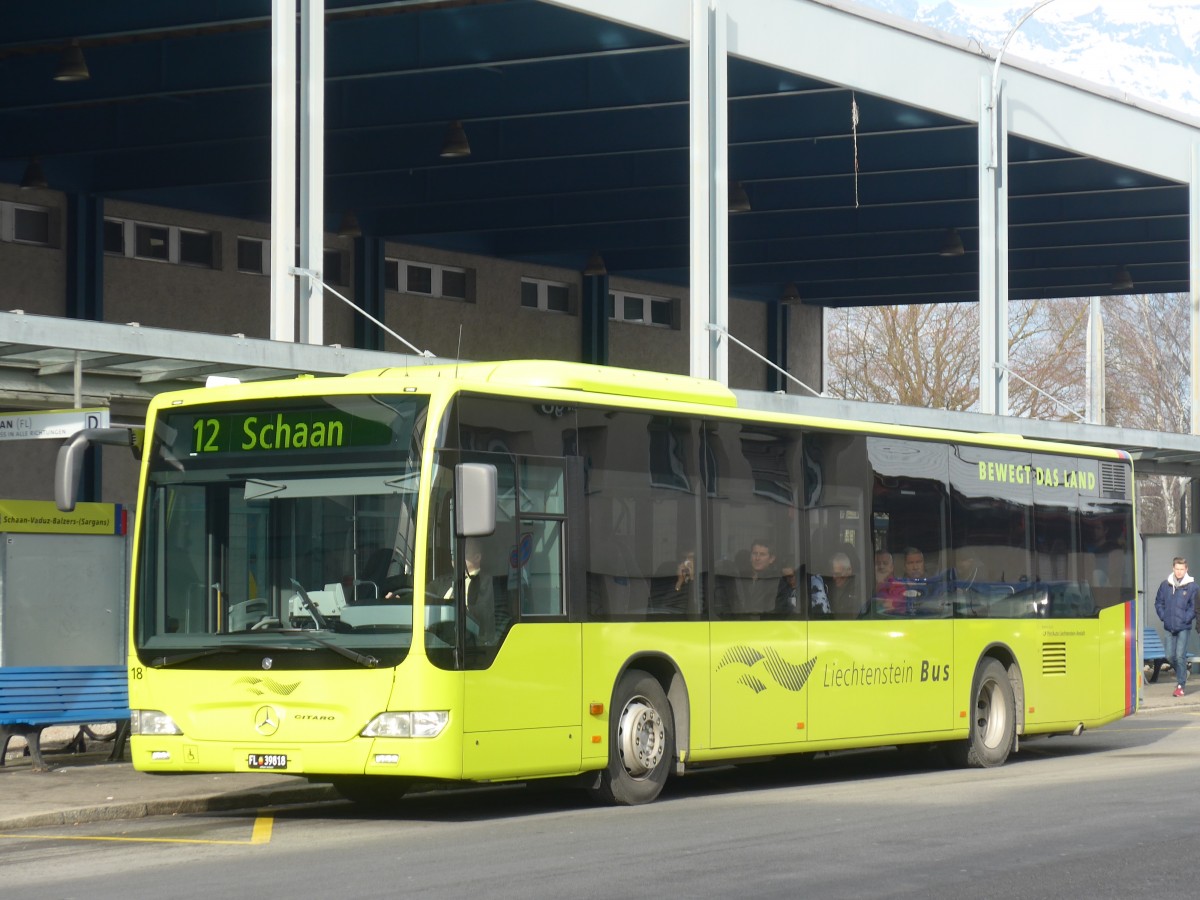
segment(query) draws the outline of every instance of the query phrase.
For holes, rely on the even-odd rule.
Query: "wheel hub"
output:
[[[619,725],[618,741],[623,766],[631,777],[642,777],[654,769],[662,759],[665,749],[665,727],[661,717],[655,708],[642,698],[634,698],[626,706],[622,713]]]

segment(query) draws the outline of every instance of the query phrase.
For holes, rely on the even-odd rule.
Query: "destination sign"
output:
[[[314,451],[387,446],[392,442],[393,434],[388,424],[355,416],[327,407],[317,409],[276,411],[260,410],[192,416],[171,416],[171,423],[178,429],[190,419],[187,435],[189,453],[200,456],[227,453],[268,453],[284,451]],[[176,441],[185,438],[181,433]]]

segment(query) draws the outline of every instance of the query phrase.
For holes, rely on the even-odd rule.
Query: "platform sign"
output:
[[[109,427],[109,410],[105,408],[86,408],[79,409],[38,410],[0,413],[0,440],[53,439],[66,439],[82,429]]]
[[[0,533],[29,533],[95,535],[121,535],[126,533],[127,524],[125,510],[121,504],[93,502],[80,502],[72,512],[61,512],[52,501],[0,499]]]

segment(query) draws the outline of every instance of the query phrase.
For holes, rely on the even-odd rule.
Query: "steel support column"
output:
[[[980,329],[979,412],[993,415],[1008,415],[1008,386],[1006,370],[1008,361],[1008,237],[1007,144],[1006,104],[1003,90],[994,91],[988,79],[982,79],[980,87],[980,109],[978,138],[979,208],[979,323]]]
[[[67,273],[66,296],[66,309],[68,317],[96,321],[103,321],[103,201],[93,195],[74,193],[67,196],[67,246],[66,263]]]
[[[272,0],[271,210],[270,319],[270,339],[291,342],[295,340],[296,282],[291,270],[295,264],[296,220],[296,0]]]
[[[690,374],[728,384],[728,345],[722,336],[728,325],[728,188],[726,16],[718,0],[692,0],[692,21],[689,61],[690,91],[690,264],[691,272],[689,330],[690,334]]]
[[[385,321],[383,302],[385,287],[385,242],[377,237],[363,235],[354,240],[354,299],[356,304],[373,317],[381,321]],[[354,346],[361,349],[384,350],[384,335],[380,328],[364,316],[354,313]]]
[[[324,234],[324,158],[323,149],[324,127],[324,0],[301,0],[301,41],[300,76],[301,92],[299,146],[300,173],[299,184],[299,268],[323,274]],[[299,341],[306,343],[323,344],[323,291],[316,279],[304,277],[299,286]]]
[[[581,326],[582,332],[581,361],[585,363],[604,365],[608,365],[608,301],[609,279],[607,274],[583,275],[582,280]]]
[[[1189,250],[1190,324],[1191,328],[1190,411],[1191,434],[1200,434],[1200,141],[1192,146],[1192,160],[1189,190]]]

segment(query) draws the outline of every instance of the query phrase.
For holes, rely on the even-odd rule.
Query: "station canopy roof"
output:
[[[580,270],[599,252],[609,274],[687,287],[689,279],[689,82],[688,3],[635,0],[325,0],[325,229],[336,233],[350,211],[368,237]],[[728,176],[743,189],[750,209],[729,215],[730,296],[767,301],[782,298],[793,283],[800,302],[826,307],[977,301],[979,276],[979,96],[995,51],[855,7],[847,0],[721,0],[739,21],[729,34]],[[0,182],[19,184],[36,161],[51,190],[268,222],[271,196],[271,4],[266,0],[177,3],[135,0],[114,4],[18,0],[0,6]],[[1117,292],[1188,292],[1189,175],[1200,123],[1007,58],[1004,72],[1019,85],[1008,142],[1009,298],[1091,297]],[[386,364],[386,354],[4,313],[0,313],[0,366],[8,402],[69,398],[72,376],[109,397],[141,402],[158,390],[194,384],[212,373],[255,379],[305,372],[332,374]],[[1149,468],[1188,474],[1200,467],[1194,437],[1020,420],[1028,436],[1123,446]],[[1011,430],[1012,419],[739,392],[743,404],[843,415],[975,430]],[[451,122],[461,123],[470,153],[442,156]],[[944,255],[950,228],[963,243],[962,255]],[[87,79],[57,80],[78,67],[81,54]],[[1121,266],[1133,282],[1114,286]]]
[[[386,240],[580,269],[598,251],[609,273],[686,287],[689,279],[689,45],[678,34],[635,27],[568,8],[604,3],[471,0],[377,2],[326,0],[325,227],[337,233],[344,213],[353,212],[365,233]],[[927,86],[900,100],[807,71],[800,64],[827,51],[823,34],[794,34],[795,62],[788,69],[732,54],[728,64],[729,179],[740,184],[751,209],[729,216],[730,296],[777,300],[795,283],[801,302],[829,307],[975,300],[978,292],[979,143],[975,121],[937,109],[951,70],[930,69]],[[19,0],[0,6],[0,179],[17,184],[36,157],[51,189],[257,220],[270,219],[271,4],[264,0],[175,3],[135,0],[114,4]],[[1013,133],[1009,141],[1010,295],[1013,299],[1107,295],[1123,265],[1140,293],[1188,291],[1188,186],[1153,167],[1120,164]],[[862,23],[868,37],[843,53],[878,82],[922,83],[906,61],[871,51],[880,28],[920,48],[953,49],[986,71],[993,52],[831,0],[777,0],[760,6],[764,18],[820,13]],[[55,80],[74,41],[90,75],[84,80]],[[470,156],[441,156],[451,122],[461,122]],[[963,241],[962,255],[941,255],[950,229]]]

